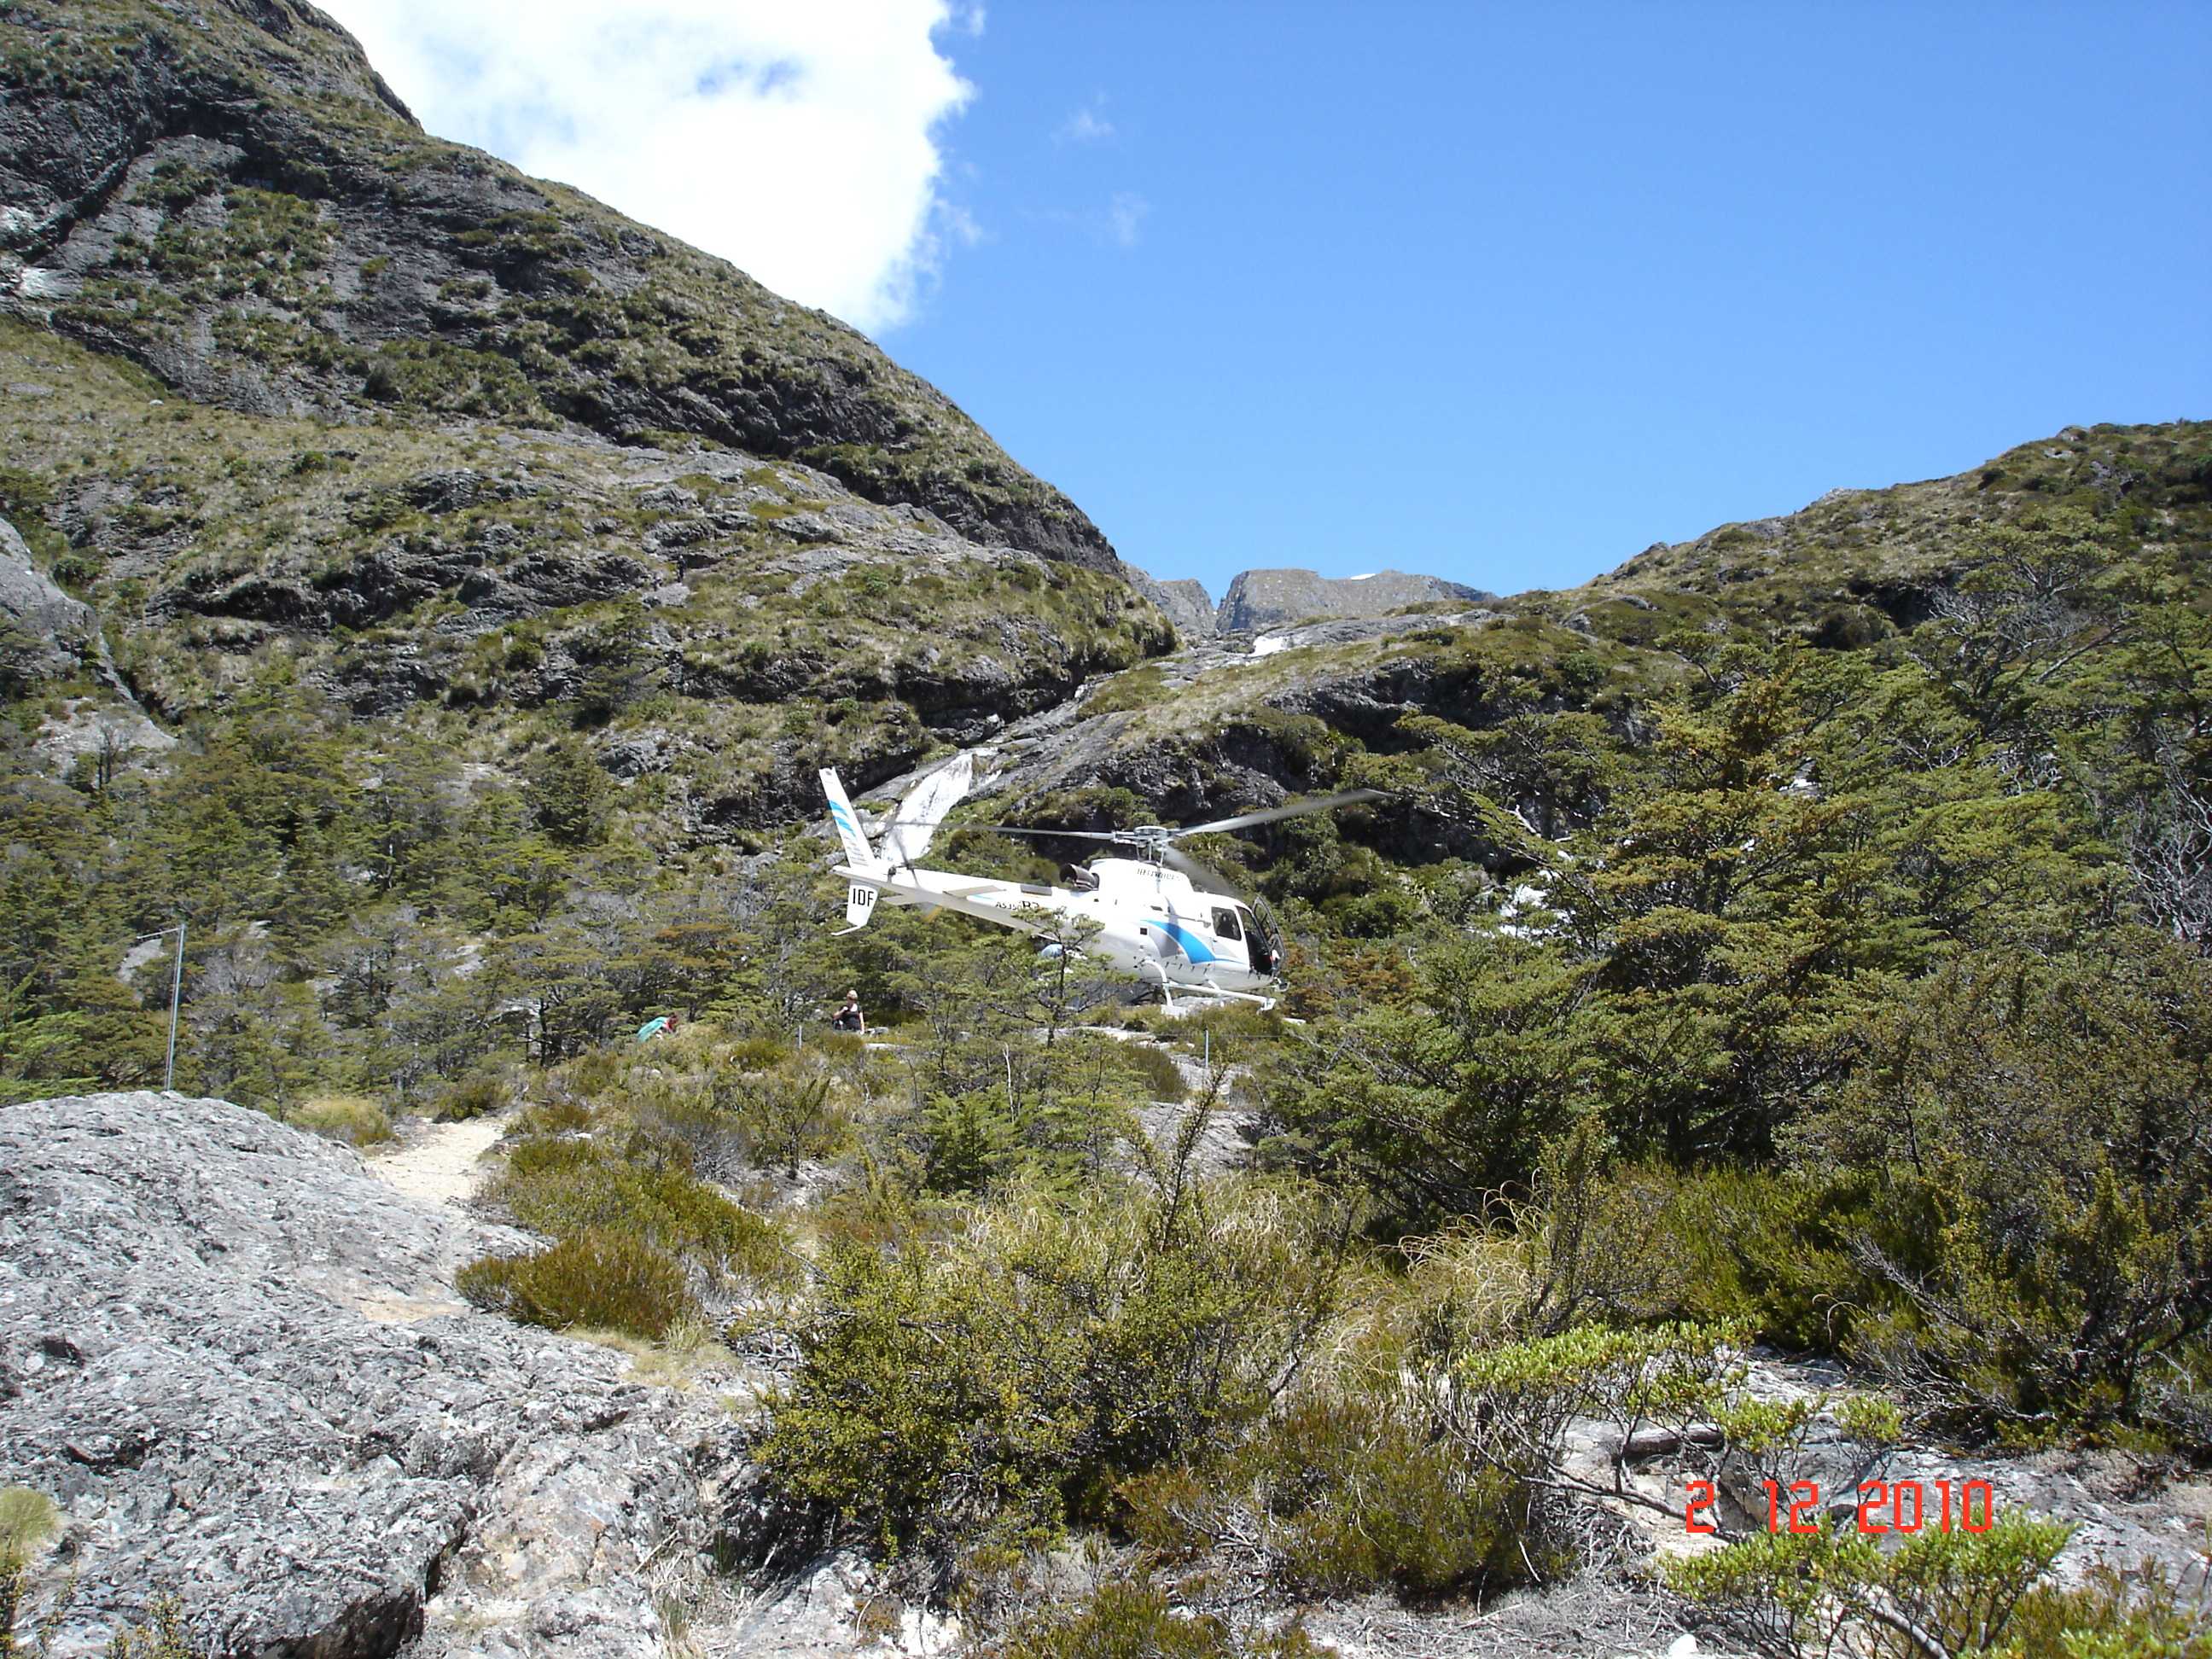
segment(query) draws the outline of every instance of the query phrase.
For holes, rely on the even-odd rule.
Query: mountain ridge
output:
[[[1200,581],[1192,579],[1162,580],[1146,571],[1128,568],[1131,579],[1172,619],[1187,640],[1202,640],[1219,635],[1255,634],[1298,623],[1372,617],[1425,604],[1452,600],[1479,604],[1496,599],[1498,595],[1445,579],[1388,569],[1352,578],[1328,578],[1304,567],[1255,567],[1234,574],[1217,605]]]

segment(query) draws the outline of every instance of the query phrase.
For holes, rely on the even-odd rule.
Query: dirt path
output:
[[[454,1122],[432,1124],[393,1152],[367,1159],[368,1168],[403,1193],[423,1200],[458,1206],[471,1197],[481,1175],[479,1160],[501,1136],[505,1124],[496,1118],[482,1117]]]

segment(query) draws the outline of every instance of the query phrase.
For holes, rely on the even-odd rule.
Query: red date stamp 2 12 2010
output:
[[[1955,1487],[1950,1480],[1862,1482],[1857,1488],[1856,1530],[1862,1534],[1917,1533],[1926,1526],[1942,1531],[1987,1532],[1994,1521],[1994,1494],[1990,1482],[1975,1479]],[[1772,1480],[1761,1482],[1766,1497],[1768,1531],[1809,1534],[1821,1530],[1818,1517],[1822,1511],[1821,1493],[1817,1483],[1799,1480],[1784,1487]],[[1712,1482],[1696,1479],[1688,1482],[1684,1525],[1690,1533],[1715,1534],[1719,1529],[1711,1515],[1718,1496]]]

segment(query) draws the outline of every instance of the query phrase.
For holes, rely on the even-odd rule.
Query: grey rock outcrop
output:
[[[1188,578],[1164,582],[1141,568],[1122,562],[1119,573],[1129,585],[1152,601],[1170,620],[1187,644],[1212,638],[1217,630],[1215,605],[1201,583]]]
[[[1245,571],[1232,580],[1218,609],[1218,625],[1220,633],[1256,632],[1309,620],[1376,616],[1408,605],[1443,600],[1481,602],[1497,597],[1484,591],[1440,578],[1388,570],[1357,578],[1328,579],[1306,569],[1273,568]]]
[[[1447,636],[1450,630],[1471,628],[1500,613],[1483,608],[1448,611],[1430,611],[1336,618],[1272,629],[1253,640],[1253,653],[1262,658],[1282,651],[1352,644],[1420,633]]]
[[[454,1261],[517,1238],[399,1194],[365,1170],[356,1155],[230,1103],[142,1091],[71,1097],[0,1109],[0,1470],[59,1502],[67,1532],[42,1589],[75,1574],[57,1655],[90,1655],[164,1593],[180,1597],[195,1642],[227,1654],[325,1659],[386,1654],[641,1656],[661,1650],[652,1564],[694,1559],[712,1540],[709,1494],[741,1462],[738,1426],[721,1401],[626,1383],[621,1355],[483,1316],[456,1303],[448,1286]]]
[[[1218,617],[1215,605],[1200,582],[1188,579],[1155,584],[1156,591],[1152,597],[1185,636],[1194,641],[1211,638],[1218,632]]]
[[[21,659],[6,665],[14,672],[39,678],[66,672],[76,660],[76,645],[93,633],[94,620],[91,608],[67,594],[35,566],[29,548],[12,524],[0,519],[0,625],[14,636],[8,648]]]

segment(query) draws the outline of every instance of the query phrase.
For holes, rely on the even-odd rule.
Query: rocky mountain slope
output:
[[[1689,543],[1650,549],[1583,587],[1449,606],[1412,601],[1393,614],[1304,628],[1276,627],[1248,652],[1207,644],[1167,662],[1147,664],[1099,687],[1083,705],[1041,717],[1054,735],[1006,778],[1014,793],[1126,789],[1188,819],[1215,816],[1291,791],[1338,787],[1374,761],[1417,755],[1422,744],[1401,722],[1423,714],[1484,730],[1521,711],[1620,710],[1685,672],[1680,641],[1741,626],[1820,647],[1855,649],[1900,642],[1969,569],[1990,558],[1990,538],[2045,524],[2053,511],[2111,523],[2117,536],[2177,558],[2202,580],[2212,556],[2212,422],[2181,422],[2151,426],[2079,428],[2017,447],[1958,476],[1881,489],[1835,491],[1793,515],[1723,526]],[[1394,850],[1413,859],[1474,849],[1424,818]],[[1284,589],[1328,605],[1342,582],[1321,593],[1293,582]]]
[[[1686,544],[1654,545],[1566,598],[1607,605],[1633,596],[1686,607],[1681,614],[1765,615],[1817,643],[1865,644],[1924,618],[1929,596],[1978,559],[1988,534],[2069,513],[2108,521],[2118,536],[2170,544],[2191,562],[2201,561],[2212,525],[2212,422],[2178,421],[2152,425],[2076,427],[2017,446],[1960,474],[1880,489],[1836,489],[1794,514],[1723,525]]]
[[[177,13],[155,4],[16,5],[0,15],[0,517],[34,556],[0,592],[0,674],[60,698],[21,738],[56,772],[88,752],[145,754],[271,672],[353,715],[398,718],[498,773],[580,726],[611,775],[657,778],[684,803],[665,827],[680,843],[722,842],[806,811],[811,768],[829,757],[870,781],[1167,647],[1172,633],[1080,511],[1015,465],[957,409],[851,331],[578,195],[422,133],[341,29],[313,7],[271,2]]]
[[[262,414],[494,417],[530,428],[576,427],[633,445],[677,434],[822,469],[867,500],[924,507],[970,539],[1110,569],[1112,550],[1079,509],[1015,465],[949,401],[830,318],[782,301],[732,269],[560,186],[531,180],[492,157],[427,136],[331,19],[296,0],[217,0],[198,11],[109,0],[97,5],[14,4],[0,18],[0,293],[8,309],[78,341],[129,357],[196,401]]]
[[[1348,1656],[1666,1650],[1692,1616],[1644,1566],[1683,1541],[1676,1500],[1705,1452],[1732,1457],[1732,1525],[1763,1542],[1749,1454],[1790,1442],[1837,1485],[1878,1444],[1922,1480],[1988,1479],[2007,1504],[2080,1523],[2028,1539],[2074,1584],[2087,1548],[2161,1558],[2195,1595],[2209,1396],[2203,946],[2212,939],[2212,426],[2072,428],[1955,478],[1858,492],[1646,553],[1583,587],[1498,599],[1425,578],[1247,572],[1224,602],[1123,567],[1083,515],[857,335],[595,204],[422,134],[330,20],[289,0],[0,6],[0,1464],[60,1504],[60,1545],[31,1565],[42,1609],[76,1572],[64,1651],[176,1593],[196,1638],[268,1655],[943,1651],[956,1607],[990,1651],[1034,1659],[1121,1615],[1212,1659],[1272,1653],[1290,1616]],[[1095,847],[981,830],[1190,822],[1318,790],[1372,785],[1389,799],[1194,847],[1273,904],[1297,1020],[1117,1009],[1083,959],[906,908],[842,936],[813,770],[836,764],[856,792],[918,777],[975,780],[931,857],[1026,880]],[[409,1167],[449,1193],[456,1145],[505,1135],[494,1214],[532,1235],[398,1196],[296,1123],[369,1141],[435,1119],[466,1130]],[[1637,1391],[1656,1341],[1715,1415],[1649,1438],[1600,1423],[1595,1390]],[[890,1041],[817,1040],[823,1001],[857,984]],[[460,1304],[624,1333],[642,1365]],[[175,1095],[145,1092],[167,1060],[167,943],[185,923]],[[1706,1584],[1700,1642],[1787,1600]],[[1188,1104],[1234,1056],[1234,1145]],[[1752,1413],[1713,1378],[1751,1339]],[[1831,1388],[1893,1409],[1848,1425]],[[2045,1597],[2051,1619],[2134,1614]]]
[[[121,715],[95,669],[104,645],[143,710],[168,727],[214,710],[274,662],[343,709],[439,725],[495,766],[582,723],[617,775],[667,774],[696,804],[679,834],[707,840],[790,817],[820,738],[859,776],[898,771],[940,742],[981,734],[990,719],[1055,702],[1089,674],[1131,664],[1170,642],[1168,623],[1113,574],[967,539],[922,507],[863,501],[823,472],[707,445],[672,450],[626,445],[581,428],[336,422],[316,416],[214,410],[177,400],[139,369],[20,324],[0,321],[9,469],[0,477],[0,509],[90,601],[105,632],[29,602],[16,617],[18,678],[35,677]],[[829,720],[824,710],[842,702],[860,716]],[[88,468],[80,434],[100,433]]]

